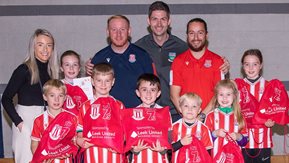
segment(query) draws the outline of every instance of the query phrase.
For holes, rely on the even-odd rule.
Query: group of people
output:
[[[83,162],[122,162],[124,156],[111,149],[102,148],[93,145],[88,138],[83,135],[85,125],[89,120],[85,119],[87,111],[92,108],[92,104],[99,98],[104,97],[113,99],[118,109],[141,107],[150,108],[161,108],[169,105],[173,124],[171,130],[172,157],[167,157],[168,151],[157,141],[153,147],[148,146],[145,142],[140,140],[136,145],[131,147],[131,151],[128,160],[134,162],[178,162],[178,150],[191,143],[194,135],[201,141],[213,158],[220,148],[227,143],[227,134],[242,147],[245,162],[270,162],[270,156],[272,144],[271,128],[275,122],[269,119],[261,128],[248,127],[246,122],[242,115],[242,109],[239,103],[238,87],[234,81],[224,78],[229,71],[230,65],[227,59],[216,54],[208,49],[208,30],[206,22],[200,18],[191,19],[187,24],[187,43],[170,33],[170,10],[167,4],[161,1],[156,1],[150,5],[147,22],[150,28],[150,33],[139,40],[134,44],[129,41],[131,30],[129,19],[122,15],[111,16],[107,21],[107,33],[109,40],[109,45],[95,54],[93,58],[87,60],[85,64],[86,73],[92,78],[94,98],[89,100],[82,90],[73,86],[73,79],[78,78],[81,67],[80,62],[80,55],[71,50],[64,52],[60,58],[60,68],[59,68],[54,39],[51,33],[44,29],[37,29],[30,40],[28,55],[23,64],[15,69],[2,96],[2,103],[6,111],[13,122],[13,140],[12,145],[16,163],[26,163],[31,161],[44,135],[46,129],[56,116],[72,108],[71,115],[77,116],[77,121],[71,121],[78,134],[72,138],[76,145],[85,149]],[[244,81],[253,96],[259,101],[268,82],[262,77],[263,59],[259,49],[250,49],[245,52],[241,60]],[[55,159],[44,160],[47,162],[56,161],[72,162],[72,155],[64,155]],[[63,72],[64,78],[59,82],[59,70]],[[15,107],[13,98],[17,93],[18,103]]]

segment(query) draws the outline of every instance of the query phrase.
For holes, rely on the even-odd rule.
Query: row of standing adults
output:
[[[198,18],[190,20],[187,26],[187,44],[183,41],[170,33],[169,28],[171,22],[170,15],[170,10],[167,4],[160,1],[156,1],[149,7],[148,22],[151,32],[139,40],[134,44],[129,41],[131,31],[129,19],[121,15],[116,15],[109,18],[107,22],[107,32],[110,42],[109,46],[99,51],[92,59],[87,61],[85,66],[87,74],[91,74],[91,70],[93,65],[100,62],[108,62],[114,67],[116,81],[111,92],[112,95],[124,103],[126,107],[134,107],[141,104],[135,93],[135,86],[138,76],[144,73],[154,73],[158,75],[161,81],[161,85],[162,95],[158,101],[161,106],[171,106],[171,113],[174,121],[179,118],[178,109],[178,100],[181,94],[188,92],[197,92],[205,102],[202,107],[205,113],[210,100],[213,95],[213,88],[215,83],[221,79],[221,70],[226,73],[229,68],[229,64],[227,60],[215,54],[207,49],[207,40],[208,34],[206,22],[202,19]],[[16,163],[26,163],[30,161],[32,157],[30,146],[30,137],[34,118],[43,112],[45,104],[42,95],[42,85],[51,78],[55,79],[59,78],[59,69],[54,39],[51,33],[44,29],[37,29],[31,38],[29,44],[29,50],[24,63],[17,67],[14,71],[3,94],[2,101],[4,108],[13,122],[12,136],[12,146]],[[14,107],[13,98],[16,94],[18,98],[18,104]]]

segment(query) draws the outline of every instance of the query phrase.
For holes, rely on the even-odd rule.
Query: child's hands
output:
[[[152,149],[150,150],[158,152],[162,152],[166,149],[163,147],[162,147],[159,140],[157,140],[155,144],[153,143],[152,145],[154,146],[149,148]]]
[[[269,119],[265,122],[265,126],[269,128],[273,127],[275,123],[275,122],[270,119]]]
[[[192,136],[191,135],[187,135],[180,140],[180,141],[182,145],[187,145],[191,144],[192,140]]]
[[[89,140],[90,142],[90,139],[81,137],[77,137],[77,141],[76,139],[77,145],[78,145],[83,148],[88,148],[94,145],[88,142]]]
[[[137,146],[132,146],[132,148],[133,152],[137,153],[143,150],[148,148],[147,144],[148,143],[144,144],[144,140],[139,140]]]
[[[236,140],[240,140],[242,136],[240,133],[237,133],[233,132],[228,135],[230,135],[232,139],[236,141]]]
[[[222,137],[223,139],[226,135],[227,131],[224,129],[218,129],[214,131],[214,134],[218,137]]]

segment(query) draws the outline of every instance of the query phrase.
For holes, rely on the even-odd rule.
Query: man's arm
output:
[[[170,87],[170,95],[171,101],[172,101],[174,105],[177,110],[177,112],[180,112],[179,104],[179,100],[180,96],[181,88],[180,86],[172,85]]]
[[[85,71],[88,76],[91,76],[94,65],[94,64],[91,63],[91,58],[89,58],[85,63]]]

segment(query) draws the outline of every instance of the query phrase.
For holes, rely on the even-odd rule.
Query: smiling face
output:
[[[34,53],[35,57],[40,61],[44,63],[46,63],[49,59],[51,57],[54,46],[53,41],[50,37],[44,35],[40,35],[36,37],[34,47],[35,52]]]
[[[180,104],[180,110],[182,114],[184,121],[188,123],[192,123],[195,122],[196,119],[201,110],[200,108],[200,104],[197,99],[184,99]]]
[[[138,89],[136,91],[137,96],[141,99],[143,108],[144,107],[149,107],[155,104],[156,99],[160,96],[161,92],[158,87],[157,84],[152,84],[151,82],[142,80],[140,84]]]
[[[149,16],[148,20],[147,20],[150,27],[152,31],[153,35],[158,36],[163,36],[167,34],[167,31],[171,22],[166,11],[162,10],[156,10],[152,12],[150,18]]]
[[[101,73],[100,74],[96,74],[93,76],[92,83],[93,87],[94,85],[95,92],[95,96],[96,98],[101,97],[105,97],[109,96],[109,93],[113,85],[115,80],[112,74],[107,74]]]
[[[110,20],[108,25],[107,32],[108,35],[110,39],[112,46],[119,48],[124,47],[126,47],[129,43],[129,39],[130,33],[131,31],[128,23],[125,19],[118,17]]]
[[[262,64],[260,62],[259,58],[257,56],[253,55],[246,55],[248,56],[244,57],[243,65],[242,66],[247,78],[250,79],[257,79],[255,78],[259,77],[261,69],[262,69]]]
[[[220,107],[222,108],[227,107],[231,108],[235,97],[233,90],[233,89],[221,86],[218,89],[217,97],[217,101]]]
[[[198,52],[202,50],[206,47],[207,37],[207,33],[204,24],[200,22],[191,22],[188,27],[187,34],[187,42],[190,49],[191,50],[194,52]]]
[[[51,112],[61,110],[62,107],[66,97],[65,92],[63,89],[55,87],[51,87],[43,96],[44,100],[47,101],[48,105],[49,108]]]
[[[73,79],[77,77],[80,71],[80,62],[78,58],[74,55],[68,55],[63,57],[61,63],[62,63],[61,66],[61,71],[63,71],[65,79],[69,82],[72,82]]]

